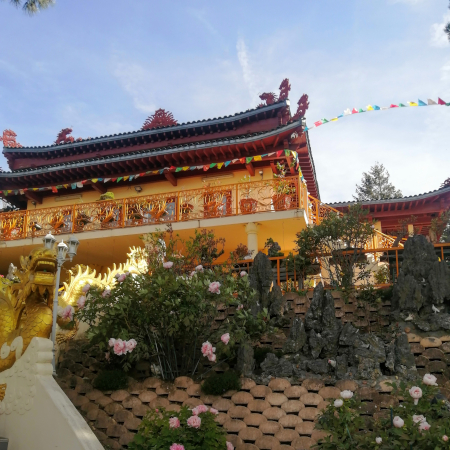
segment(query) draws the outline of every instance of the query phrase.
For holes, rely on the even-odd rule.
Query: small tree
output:
[[[27,13],[31,15],[35,14],[49,7],[54,5],[55,0],[27,0],[24,2],[21,0],[11,0],[9,1],[18,7],[22,6],[22,9]]]
[[[445,211],[441,213],[441,215],[437,217],[432,219],[430,228],[433,232],[437,240],[444,243],[446,242],[450,242],[450,208]]]
[[[306,258],[304,262],[308,265],[313,263],[312,258],[316,255],[320,256],[321,263],[326,272],[327,283],[333,286],[338,287],[348,294],[352,291],[355,285],[367,283],[371,274],[364,251],[366,245],[374,234],[373,223],[367,219],[368,211],[358,204],[349,208],[348,212],[341,217],[337,215],[331,215],[327,217],[318,225],[306,229],[297,234],[297,251]]]
[[[356,186],[356,195],[353,196],[357,202],[375,200],[381,200],[402,197],[402,192],[396,189],[393,184],[389,182],[390,176],[389,172],[385,168],[383,164],[377,163],[372,167],[368,173],[364,172],[362,177],[361,184]]]

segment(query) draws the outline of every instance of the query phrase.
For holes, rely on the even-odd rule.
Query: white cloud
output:
[[[430,40],[430,45],[436,47],[440,47],[442,48],[450,46],[450,43],[447,34],[443,31],[446,24],[450,22],[450,11],[443,16],[443,22],[439,23],[435,23],[431,26],[430,31],[431,35]]]
[[[258,95],[258,90],[256,86],[255,79],[255,75],[253,71],[251,66],[249,54],[246,46],[244,41],[241,37],[237,42],[236,46],[238,59],[242,70],[244,81],[246,84],[250,95],[253,101],[257,101]]]

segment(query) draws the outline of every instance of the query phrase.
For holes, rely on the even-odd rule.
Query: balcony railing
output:
[[[0,240],[7,241],[44,236],[49,232],[56,234],[79,233],[88,231],[135,227],[146,225],[160,224],[221,217],[244,215],[263,212],[272,212],[296,209],[308,209],[308,196],[306,186],[300,179],[294,178],[278,179],[229,185],[206,186],[198,189],[113,200],[101,201],[58,207],[4,213],[0,213]]]

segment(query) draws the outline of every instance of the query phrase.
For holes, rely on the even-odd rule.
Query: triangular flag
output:
[[[357,111],[360,113],[367,112],[361,108]]]
[[[261,161],[262,160],[262,156],[260,155],[258,155],[254,157],[254,160],[257,161]]]
[[[263,158],[268,156],[268,154],[262,154],[261,157]]]
[[[168,169],[170,170],[174,170],[177,168],[174,166],[172,166]]]
[[[338,117],[335,117],[330,120],[331,122],[339,120],[338,119]]]
[[[320,121],[314,122],[314,125],[317,127],[321,125],[322,125],[322,121],[318,120]]]
[[[344,116],[349,115],[351,114],[351,110],[349,108],[345,110],[344,111]]]
[[[88,180],[83,180],[80,182],[84,185]]]
[[[104,183],[106,183],[110,181],[112,179],[110,178],[105,178],[104,181]]]
[[[441,105],[446,105],[446,102],[444,101],[440,98],[438,98],[438,104]]]
[[[414,107],[419,105],[418,104],[414,102],[407,102],[410,107]]]
[[[196,166],[196,168],[200,170],[201,168],[202,170],[204,166]]]
[[[222,167],[224,163],[218,163],[217,166],[218,169],[220,170]]]
[[[241,164],[245,164],[246,160],[246,158],[240,158],[239,161]]]
[[[117,182],[120,182],[123,178],[124,177],[119,177],[118,179],[117,177]]]
[[[133,175],[129,177],[129,180],[132,181],[133,180],[135,176]]]
[[[179,172],[183,170],[181,169],[183,168],[179,167],[175,169],[175,172]]]
[[[238,159],[233,159],[232,162],[233,164],[237,162],[238,161],[240,160]]]
[[[160,169],[159,172],[159,174],[163,174],[165,169]]]
[[[268,154],[269,157],[273,156],[276,152],[272,152]]]
[[[64,186],[63,184],[64,188],[68,189],[66,188],[68,188],[68,184],[64,184]]]
[[[247,157],[246,160],[246,164],[250,164],[253,159],[253,157]]]
[[[402,103],[398,103],[400,104],[397,106],[401,107],[405,107],[407,106]]]
[[[322,119],[322,124],[328,123],[329,121],[325,118]]]
[[[71,186],[72,189],[76,189],[77,186],[76,183],[72,183]]]
[[[209,170],[209,166],[208,165],[204,165],[203,168],[204,172],[205,171]]]
[[[192,171],[196,169],[198,167],[194,166],[191,166],[190,169]]]
[[[98,181],[103,181],[103,178],[98,178]]]
[[[24,190],[23,189],[19,189],[20,194],[23,195],[24,195]]]
[[[90,180],[93,181],[91,182],[95,183],[99,180],[95,178]]]
[[[357,108],[353,108],[351,112],[353,114],[359,113],[357,112],[359,111],[355,109]]]
[[[216,165],[216,163],[211,163],[210,166],[210,168],[214,168]]]
[[[367,111],[372,111],[375,109],[370,105],[369,105],[366,107]]]
[[[57,186],[52,186],[51,189],[53,193],[57,193],[58,191],[56,187]]]
[[[283,155],[284,151],[282,150],[275,152],[277,153],[277,157],[281,157]]]
[[[139,176],[145,176],[145,173],[140,173]],[[149,171],[148,173],[150,173]]]
[[[226,168],[231,162],[232,161],[227,161],[224,163],[225,165]]]
[[[124,179],[122,180],[127,181],[129,177],[129,176],[126,176],[122,178]]]
[[[381,107],[381,110],[385,110],[389,109],[389,107]]]
[[[189,170],[189,166],[185,166],[184,168],[183,166],[183,171],[185,171]]]
[[[77,182],[76,185],[78,188],[82,188],[83,187],[83,183],[81,182]]]
[[[437,104],[434,100],[430,99],[427,100],[429,106],[430,105],[437,105]]]
[[[286,149],[284,150],[285,156],[290,156],[290,152],[291,153],[289,149]]]
[[[398,106],[394,104],[392,104],[391,103],[390,108],[397,108]]]
[[[374,110],[380,110],[380,107],[376,105],[373,106]]]
[[[309,130],[309,129],[311,129],[306,126],[303,130],[305,132]]]
[[[343,114],[337,116],[338,119],[343,117],[345,115]]]
[[[140,178],[140,174],[136,174],[134,177],[135,177],[136,180],[139,176]]]
[[[113,179],[110,181],[115,182],[117,181],[117,178],[111,178]]]
[[[427,106],[427,103],[426,103],[419,99],[418,101],[418,105],[421,106]]]

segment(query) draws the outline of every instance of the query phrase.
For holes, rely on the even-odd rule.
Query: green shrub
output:
[[[101,195],[100,198],[100,200],[112,200],[116,197],[115,196],[113,192],[106,192],[106,193]]]
[[[94,380],[94,388],[104,391],[124,389],[128,386],[128,379],[127,375],[124,371],[120,370],[105,370],[100,372]]]
[[[156,410],[151,410],[143,420],[138,432],[135,436],[133,441],[128,445],[128,449],[133,450],[169,450],[175,444],[182,445],[185,450],[227,450],[226,434],[223,428],[221,428],[215,420],[215,414],[209,411],[203,412],[195,411],[195,409],[191,411],[187,406],[182,406],[179,412],[173,411],[166,411],[163,407]],[[201,422],[199,426],[193,426],[192,421],[190,426],[187,421],[192,418]]]
[[[283,354],[281,350],[276,350],[276,351],[270,347],[257,347],[255,348],[254,349],[254,358],[256,363],[256,367],[259,368],[261,364],[265,359],[266,358],[268,353],[272,353],[276,355],[279,359]]]
[[[208,395],[221,395],[226,392],[230,390],[240,390],[241,386],[241,382],[238,374],[232,371],[228,371],[221,374],[215,374],[207,378],[201,386],[203,392]]]

